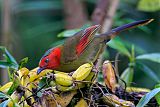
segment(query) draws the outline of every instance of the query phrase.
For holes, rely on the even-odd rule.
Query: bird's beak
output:
[[[42,71],[46,68],[44,67],[39,67],[37,71],[37,75],[41,73],[41,71]]]

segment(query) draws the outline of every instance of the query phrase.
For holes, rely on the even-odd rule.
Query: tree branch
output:
[[[68,29],[78,28],[83,26],[87,21],[87,13],[86,13],[84,5],[81,1],[82,0],[63,0],[64,8],[65,17],[66,27]]]

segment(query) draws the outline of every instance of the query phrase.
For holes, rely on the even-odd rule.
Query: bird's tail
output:
[[[155,19],[145,19],[147,20],[142,20],[133,22],[128,24],[123,25],[119,27],[115,28],[108,32],[100,35],[103,37],[104,37],[104,39],[108,41],[109,40],[111,39],[121,32],[126,30],[131,29],[136,27],[145,25],[153,21]]]

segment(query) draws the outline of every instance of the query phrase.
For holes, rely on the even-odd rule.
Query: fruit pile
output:
[[[96,80],[97,79],[97,75],[99,72],[95,66],[91,63],[87,63],[80,66],[77,70],[70,73],[66,73],[58,71],[48,69],[44,70],[39,74],[37,74],[37,69],[39,68],[36,68],[30,71],[26,68],[22,68],[17,71],[14,75],[14,80],[15,81],[6,83],[4,86],[0,87],[1,94],[4,94],[5,98],[0,98],[0,102],[3,103],[7,103],[5,104],[9,107],[31,107],[29,106],[38,107],[58,107],[56,106],[64,107],[69,106],[82,107],[95,106],[101,104],[113,106],[120,105],[118,106],[130,107],[134,107],[134,103],[119,98],[119,97],[117,89],[122,89],[117,83],[114,68],[110,61],[105,61],[103,64],[102,68],[102,72],[104,81],[104,85],[99,84]],[[147,90],[141,89],[142,92],[142,90],[146,92],[149,90]],[[130,89],[128,87],[128,89],[126,91]]]

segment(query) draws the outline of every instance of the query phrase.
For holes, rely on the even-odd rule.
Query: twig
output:
[[[112,25],[113,17],[114,16],[119,3],[119,0],[110,0],[110,6],[108,11],[107,12],[106,19],[105,17],[104,22],[102,28],[102,32],[101,30],[102,33],[105,32],[109,31]]]

